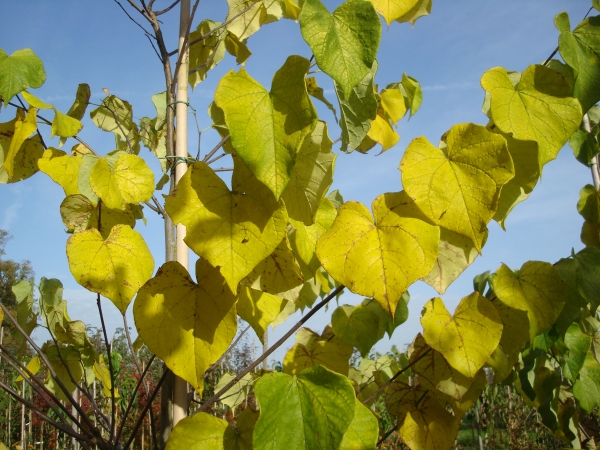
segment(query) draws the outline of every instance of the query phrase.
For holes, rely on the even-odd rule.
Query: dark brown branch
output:
[[[203,404],[196,412],[201,412],[205,411],[233,386],[247,374],[251,372],[257,367],[270,355],[286,341],[290,337],[305,323],[331,300],[337,296],[346,286],[340,285],[335,289],[323,300],[314,307],[303,317],[280,339],[249,366]]]
[[[135,20],[121,4],[118,0],[114,0],[120,7],[130,20],[133,22],[140,28],[144,31],[145,35],[149,37],[149,38],[156,39],[155,36],[151,35],[140,23]],[[130,1],[128,2],[137,9],[146,19],[146,14],[142,11],[137,6],[134,2]]]
[[[168,7],[162,10],[158,11],[157,10],[154,14],[157,16],[159,16],[168,12],[177,5],[180,1],[181,0],[176,0],[175,2]],[[154,3],[154,0],[152,0],[147,7],[152,8],[152,4]]]
[[[403,373],[409,369],[420,360],[426,356],[431,350],[429,347],[425,352],[405,367],[399,371],[379,388],[378,390],[365,400],[361,402],[364,404],[367,404],[374,399],[388,386]]]
[[[101,298],[99,292],[97,295],[97,305],[101,321],[101,323],[107,354],[111,384],[111,416],[109,436],[109,440],[114,443],[114,436],[116,421],[116,413],[115,390],[115,374],[112,362],[112,345],[109,343],[101,304]]]
[[[395,431],[397,427],[397,424],[395,424],[387,431],[385,433],[378,441],[376,445],[376,447],[378,447]]]

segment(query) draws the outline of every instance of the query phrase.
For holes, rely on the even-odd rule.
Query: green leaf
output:
[[[372,411],[361,403],[357,398],[356,400],[355,413],[352,421],[340,444],[339,450],[376,450],[376,444],[378,439],[379,429],[378,420]]]
[[[420,109],[423,97],[422,89],[419,82],[414,78],[406,75],[404,72],[400,84],[404,90],[405,98],[407,106],[410,111],[410,118]]]
[[[479,255],[472,240],[467,237],[449,230],[440,226],[440,239],[439,252],[435,263],[432,270],[423,280],[435,289],[439,294],[443,294],[451,283],[470,265],[474,262],[475,258]],[[487,239],[487,234],[484,238],[483,244]]]
[[[204,36],[207,36],[200,41],[190,46],[189,61],[189,70],[191,74],[187,76],[189,83],[193,88],[206,78],[208,71],[212,69],[222,60],[225,55],[225,40],[227,33],[224,29],[208,34],[215,28],[223,24],[206,19],[201,22],[196,29],[191,33],[189,38],[191,42]]]
[[[311,48],[319,67],[337,83],[346,97],[350,95],[352,90],[371,70],[378,49],[381,33],[381,23],[372,4],[359,0],[348,0],[341,5],[331,15],[320,0],[307,0],[304,4],[299,18],[302,36]]]
[[[352,346],[345,343],[335,335],[330,328],[326,328],[321,336],[307,328],[300,328],[296,335],[296,343],[286,354],[283,361],[283,371],[288,374],[292,375],[296,375],[309,367],[320,365],[343,375],[347,375],[349,368],[349,359],[352,353]]]
[[[142,158],[131,154],[120,154],[113,165],[108,157],[98,159],[92,168],[90,174],[90,185],[95,193],[110,209],[125,209],[126,204],[131,204],[148,201],[152,197],[154,190],[154,174]]]
[[[67,242],[67,254],[70,269],[77,282],[88,290],[98,293],[110,299],[124,315],[130,302],[139,289],[152,275],[154,267],[154,260],[141,234],[133,230],[128,225],[116,225],[112,229],[108,238],[104,239],[98,230],[93,228],[71,236]]]
[[[577,323],[573,323],[567,330],[563,339],[566,346],[569,350],[568,358],[565,362],[563,369],[564,376],[568,379],[574,382],[584,364],[585,359],[590,349],[592,341],[592,337],[582,332],[581,329]]]
[[[51,137],[58,136],[62,138],[71,137],[77,135],[82,128],[83,128],[83,124],[78,120],[68,115],[66,115],[54,108],[55,114],[51,129]]]
[[[237,312],[240,317],[251,325],[261,342],[263,342],[264,334],[268,326],[274,322],[285,306],[287,301],[280,297],[247,287],[241,287],[237,303]]]
[[[303,223],[308,226],[312,225],[318,208],[333,180],[334,167],[336,156],[331,150],[333,144],[328,135],[326,122],[318,121],[316,126],[310,135],[306,137],[297,154],[295,165],[289,181],[281,197],[285,202],[289,218]]]
[[[579,128],[569,139],[569,145],[572,149],[576,159],[584,165],[588,167],[592,165],[592,159],[599,153],[599,144],[595,135]]]
[[[311,133],[317,122],[317,114],[307,93],[304,79],[310,65],[309,61],[299,56],[290,56],[274,76],[271,91],[268,92],[242,69],[237,73],[231,71],[222,78],[215,93],[215,102],[224,112],[226,122],[230,132],[232,145],[248,169],[279,198],[291,178],[296,161],[296,155],[305,137]]]
[[[378,106],[374,88],[374,81],[375,75],[378,69],[378,64],[375,59],[371,69],[357,85],[353,87],[349,95],[346,95],[338,84],[335,84],[336,92],[340,106],[341,113],[340,126],[342,133],[342,141],[341,150],[345,152],[350,152],[356,149],[360,146],[367,134],[371,126],[371,122],[376,119]]]
[[[234,158],[235,167],[232,180],[232,191],[206,164],[199,162],[193,164],[179,182],[177,187],[166,200],[166,210],[176,224],[181,223],[187,227],[187,235],[185,241],[194,252],[207,260],[214,266],[219,267],[231,290],[235,292],[240,281],[248,275],[264,259],[273,253],[286,233],[287,215],[283,201],[277,202],[271,192],[255,179],[237,158]]]
[[[236,64],[245,64],[246,60],[253,54],[249,49],[246,44],[246,40],[239,40],[235,35],[231,33],[227,33],[225,40],[225,45],[226,49],[231,55],[236,57]]]
[[[402,295],[412,283],[430,272],[436,258],[439,245],[439,228],[430,224],[406,192],[384,194],[376,198],[372,206],[374,218],[363,204],[355,202],[347,202],[341,207],[331,228],[318,239],[317,246],[317,255],[326,271],[337,281],[345,285],[354,293],[376,299],[392,317]]]
[[[568,14],[564,12],[556,16],[555,21],[556,27],[560,31],[559,42],[560,55],[564,60],[575,71],[575,82],[573,96],[580,101],[584,114],[596,103],[600,100],[600,48],[600,17],[590,17],[585,19],[571,32]]]
[[[46,79],[46,74],[41,59],[29,48],[16,51],[7,58],[6,53],[2,52],[4,57],[0,57],[0,95],[6,107],[13,96],[28,88],[40,88]]]
[[[600,300],[597,293],[600,292],[600,249],[593,247],[586,247],[575,255],[574,258],[577,264],[576,275],[576,286],[579,293],[584,299],[592,304],[594,310],[598,307]]]
[[[50,345],[46,344],[42,348],[50,364],[56,373],[58,378],[70,393],[73,394],[77,386],[72,382],[80,383],[83,377],[84,373],[83,367],[79,351],[69,347],[63,347],[59,348],[55,345]],[[55,380],[48,374],[45,383],[46,387],[60,399],[66,402],[69,401],[66,395]]]
[[[433,223],[470,238],[480,253],[487,233],[486,225],[495,214],[500,188],[514,176],[513,162],[507,148],[506,140],[501,136],[488,131],[485,127],[473,124],[454,125],[442,138],[446,145],[436,149],[424,136],[413,140],[407,149],[400,165],[402,173],[402,183],[408,195],[414,199],[421,210]]]
[[[257,31],[265,22],[267,18],[267,10],[264,5],[263,1],[247,0],[227,0],[229,9],[226,22],[229,22],[226,27],[228,31],[234,34],[240,40],[245,40]]]
[[[503,328],[500,316],[490,301],[477,292],[475,292],[461,300],[452,317],[439,297],[431,300],[424,306],[421,321],[424,330],[423,334],[426,342],[434,349],[441,353],[450,365],[467,377],[473,378],[482,367],[500,342]]]
[[[114,133],[118,150],[119,149],[130,151],[127,141],[131,145],[133,153],[138,154],[140,149],[139,142],[141,139],[137,126],[133,121],[133,116],[132,107],[130,103],[112,95],[102,100],[102,105],[90,112],[90,117],[96,126],[105,131]]]
[[[503,135],[507,142],[509,152],[513,161],[514,166],[515,176],[502,186],[498,203],[497,209],[493,217],[505,230],[506,218],[517,204],[527,199],[535,186],[541,174],[538,161],[538,146],[536,142],[532,141],[520,141],[508,135]]]
[[[551,327],[559,315],[565,302],[566,293],[564,285],[558,273],[551,264],[542,262],[528,261],[522,266],[520,270],[516,273],[503,264],[492,279],[492,287],[499,301],[512,308],[527,311],[530,325],[530,335],[531,341],[536,336]]]
[[[337,112],[334,106],[328,101],[324,95],[324,90],[318,85],[315,77],[307,77],[305,81],[306,82],[307,92],[309,95],[319,100],[324,103],[327,107],[333,114],[336,122],[338,123]]]
[[[572,93],[570,86],[563,75],[550,68],[539,65],[531,65],[523,73],[515,87],[504,68],[494,68],[487,71],[481,79],[481,86],[491,94],[491,117],[497,127],[504,133],[511,133],[515,139],[536,141],[538,143],[540,168],[548,162],[556,158],[558,152],[578,128],[582,118],[581,106],[577,100],[571,97]]]
[[[295,376],[279,373],[269,373],[262,376],[255,386],[255,392],[261,413],[254,430],[253,445],[256,450],[277,449],[283,447],[300,450],[325,449],[338,449],[355,415],[356,402],[353,387],[345,376],[333,373],[320,366],[314,366]]]
[[[190,383],[197,391],[202,392],[204,373],[226,350],[235,336],[237,328],[237,322],[235,304],[236,299],[217,269],[213,267],[203,258],[196,263],[196,271],[197,285],[191,278],[186,270],[177,262],[168,262],[159,269],[155,277],[150,280],[140,289],[133,308],[136,327],[148,349],[165,361],[166,365],[178,376]]]
[[[579,378],[573,386],[573,393],[582,408],[589,413],[596,407],[600,406],[600,365],[594,358],[590,352],[588,352],[585,357],[584,363],[579,374]]]
[[[78,183],[78,187],[79,191],[91,201],[95,204],[100,200],[91,187],[90,182],[90,176],[92,169],[96,163],[100,158],[92,153],[82,155],[82,163],[79,172]]]
[[[38,314],[36,314],[33,308],[33,285],[30,281],[22,280],[11,287],[17,303],[17,322],[29,337],[32,332],[37,326],[37,322]],[[18,345],[24,345],[26,341],[20,333],[15,333],[15,340]]]
[[[252,373],[248,373],[236,383],[221,396],[220,402],[227,406],[233,410],[243,402],[249,393],[250,389],[254,383],[256,375]],[[225,373],[219,380],[219,381],[215,386],[213,391],[218,392],[230,382],[236,378],[236,375],[229,373]]]

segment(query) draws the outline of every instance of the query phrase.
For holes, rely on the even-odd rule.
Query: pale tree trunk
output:
[[[25,422],[25,406],[23,403],[21,406],[21,440],[20,444],[23,450],[26,448]],[[22,384],[22,395],[24,399],[25,397],[25,382],[23,379]]]
[[[268,326],[265,330],[263,337],[263,354],[267,351],[269,347],[268,340]],[[262,367],[264,371],[268,371],[268,362],[266,358],[262,363]]]
[[[178,47],[181,64],[177,72],[176,119],[176,149],[175,170],[175,179],[176,185],[187,170],[188,142],[188,128],[187,124],[188,106],[188,83],[189,61],[189,40],[190,0],[181,0],[179,39]],[[185,380],[175,377],[173,393],[173,422],[174,426],[187,415],[187,402],[188,386]],[[186,230],[184,225],[178,223],[176,232],[177,244],[177,261],[188,270],[189,249],[184,241]]]

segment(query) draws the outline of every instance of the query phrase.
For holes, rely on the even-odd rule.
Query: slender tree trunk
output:
[[[268,340],[268,326],[265,330],[263,337],[263,354],[267,351],[269,347]],[[262,369],[265,371],[269,370],[268,369],[268,363],[267,359],[265,359],[262,364]]]
[[[25,406],[23,403],[21,406],[21,440],[20,444],[23,450],[26,448],[25,422]],[[24,399],[25,396],[25,382],[23,379],[22,384],[22,388],[21,392]]]
[[[72,450],[79,450],[79,444],[77,440],[73,437],[72,439],[71,437],[71,444]],[[79,389],[75,389],[73,396],[74,400],[79,403],[80,395]],[[77,408],[73,405],[71,406],[72,410],[72,414],[73,414],[75,418],[79,419]]]
[[[475,411],[475,415],[477,427],[478,439],[479,450],[484,450],[482,437],[481,422],[480,423],[479,405],[480,403],[478,399],[475,405],[474,404]]]
[[[190,0],[181,0],[180,8],[180,22],[178,52],[181,63],[177,72],[176,118],[176,144],[175,178],[176,184],[187,171],[188,141],[188,128],[187,124],[188,106],[188,83],[189,61],[189,32],[190,10]],[[187,402],[188,386],[185,380],[175,377],[173,393],[173,426],[187,416]],[[177,260],[183,267],[188,268],[189,250],[184,241],[186,230],[184,225],[177,224]]]

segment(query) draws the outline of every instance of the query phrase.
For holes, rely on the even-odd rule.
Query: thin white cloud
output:
[[[2,222],[0,225],[0,229],[9,231],[13,223],[17,220],[18,216],[18,211],[22,206],[22,202],[17,202],[6,208],[3,215]]]
[[[433,91],[456,90],[467,90],[479,88],[478,84],[470,82],[465,82],[463,83],[439,84],[434,85],[430,86],[423,86],[422,89],[424,91]]]

